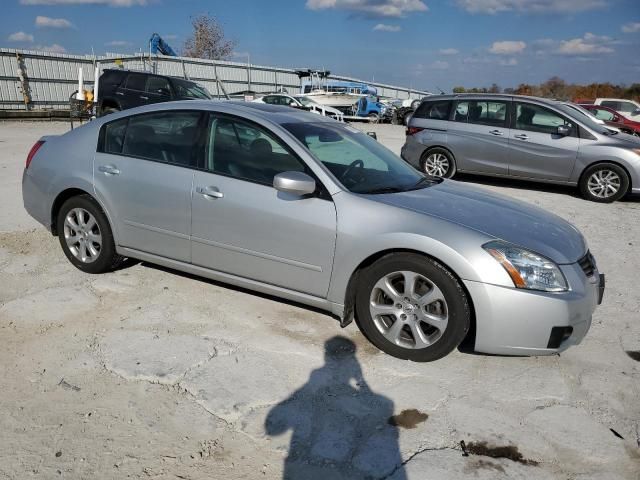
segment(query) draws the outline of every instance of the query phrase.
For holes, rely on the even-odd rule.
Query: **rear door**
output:
[[[119,87],[116,92],[121,105],[122,109],[128,109],[143,105],[148,103],[148,96],[146,93],[146,82],[148,75],[140,73],[129,73],[126,79]]]
[[[509,172],[511,176],[558,181],[567,181],[574,167],[580,144],[577,125],[568,117],[555,111],[537,104],[525,102],[513,102],[511,130],[509,136]],[[567,126],[570,130],[570,134],[566,136],[557,134],[559,126]]]
[[[118,245],[161,256],[186,262],[190,262],[191,204],[191,193],[194,171],[201,151],[199,147],[200,119],[204,116],[198,111],[186,111],[173,110],[137,115],[107,123],[102,127],[99,145],[94,161],[94,181],[96,194],[105,207],[113,223]]]
[[[448,144],[455,157],[458,169],[464,171],[494,174],[508,174],[509,138],[508,115],[510,102],[506,100],[480,100],[460,100],[456,103],[454,112],[448,128]]]

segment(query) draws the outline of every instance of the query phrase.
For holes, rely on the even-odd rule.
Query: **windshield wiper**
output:
[[[400,192],[405,191],[405,189],[400,187],[380,187],[382,188],[373,189],[365,191],[359,193],[366,194],[375,194],[392,193],[396,193]]]

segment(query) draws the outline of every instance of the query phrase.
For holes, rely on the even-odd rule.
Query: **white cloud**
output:
[[[526,47],[526,43],[522,41],[499,41],[493,43],[489,50],[491,53],[501,55],[511,55],[521,53]]]
[[[633,23],[629,23],[622,26],[621,29],[624,33],[633,33],[640,32],[640,22],[631,22]]]
[[[35,40],[34,39],[33,35],[25,33],[26,32],[21,31],[10,34],[8,37],[8,41],[13,42],[32,42]]]
[[[85,4],[98,5],[105,5],[117,7],[129,7],[134,6],[145,5],[149,4],[148,0],[20,0],[20,4],[25,5],[81,5]]]
[[[556,51],[557,54],[566,55],[589,55],[615,52],[613,48],[607,46],[610,40],[608,37],[600,37],[587,33],[583,38],[579,38],[561,41],[559,47]]]
[[[395,25],[391,25],[379,23],[372,29],[375,31],[396,32],[400,31],[402,27]]]
[[[533,13],[573,13],[603,8],[607,6],[606,0],[456,0],[457,5],[470,13],[493,14],[511,11]]]
[[[56,53],[66,53],[67,50],[62,46],[58,44],[53,44],[48,46],[42,45],[37,45],[33,47],[32,46],[33,50],[43,51],[47,52]]]
[[[336,9],[346,10],[361,15],[375,17],[403,17],[412,12],[421,12],[428,11],[427,5],[421,0],[306,0],[306,8],[313,10]]]
[[[43,16],[37,16],[35,20],[35,25],[38,27],[61,28],[71,28],[73,27],[72,23],[68,20],[63,18],[54,18]]]
[[[119,47],[127,46],[131,45],[131,42],[123,40],[115,40],[105,43],[106,46]]]
[[[439,54],[444,55],[457,55],[459,52],[460,51],[454,48],[444,48],[446,49],[441,49],[439,50]]]
[[[445,70],[449,68],[449,62],[439,60],[434,62],[430,65],[430,68],[437,70]]]

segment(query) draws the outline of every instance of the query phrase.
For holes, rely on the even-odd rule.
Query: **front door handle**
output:
[[[530,138],[525,134],[520,134],[513,136],[517,139],[523,140],[527,140]]]
[[[198,187],[196,188],[196,192],[204,196],[204,197],[209,199],[222,198],[224,197],[224,193],[220,192],[218,188],[214,186],[210,186],[208,187]]]
[[[140,99],[147,100],[150,98],[146,96],[140,96]]]
[[[117,95],[119,95],[123,96],[125,94],[122,92],[116,92]]]
[[[493,130],[489,132],[489,133],[496,136],[502,136],[503,134],[503,132],[499,130]]]
[[[110,176],[111,175],[119,175],[120,173],[119,169],[116,167],[112,165],[102,165],[98,167],[98,170],[106,175]]]

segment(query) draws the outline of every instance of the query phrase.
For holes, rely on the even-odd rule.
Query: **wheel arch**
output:
[[[476,317],[473,299],[461,278],[448,264],[433,256],[420,251],[408,248],[390,248],[373,253],[361,261],[351,275],[348,282],[344,299],[345,303],[344,308],[344,313],[341,323],[344,327],[353,320],[359,321],[355,316],[355,301],[359,276],[362,271],[382,258],[387,255],[400,253],[415,254],[432,260],[444,266],[456,279],[467,296],[470,308],[470,323],[469,330],[458,348],[465,350],[473,350],[475,345],[476,327]]]
[[[624,170],[629,180],[629,184],[628,189],[626,193],[632,192],[633,182],[633,177],[625,164],[615,160],[597,160],[590,163],[584,167],[578,179],[578,185],[580,185],[584,178],[586,171],[591,168],[598,165],[603,164],[611,164],[615,165]]]
[[[110,216],[99,200],[91,193],[83,189],[75,187],[71,187],[66,189],[59,193],[52,204],[51,213],[51,232],[54,236],[58,236],[57,227],[57,217],[64,202],[71,198],[78,196],[86,195],[96,202],[107,217],[113,233],[115,234]]]

